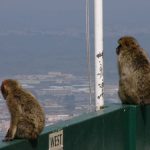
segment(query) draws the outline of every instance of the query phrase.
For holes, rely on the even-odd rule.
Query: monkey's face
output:
[[[1,92],[4,98],[5,100],[8,94],[7,87],[6,89],[5,81],[3,81],[1,85]]]
[[[125,37],[121,37],[118,41],[119,46],[116,48],[116,52],[118,56],[119,55],[121,51],[127,50],[131,50],[136,48],[140,46],[139,45],[137,41],[134,37],[128,36],[123,36]]]
[[[10,92],[11,92],[13,88],[14,90],[17,86],[18,88],[18,84],[16,80],[8,79],[7,79],[3,81],[1,85],[1,92],[4,98],[5,99],[6,99],[9,93]]]

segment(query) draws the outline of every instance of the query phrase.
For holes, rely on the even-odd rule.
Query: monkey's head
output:
[[[3,81],[1,85],[1,91],[4,98],[5,100],[9,93],[11,93],[13,91],[14,91],[19,88],[20,88],[20,84],[15,80],[11,79],[7,79]]]
[[[118,41],[119,46],[116,48],[116,52],[118,56],[119,55],[121,51],[128,50],[132,50],[137,48],[138,46],[139,48],[139,43],[138,42],[134,37],[130,36],[123,36],[125,37],[121,37]]]

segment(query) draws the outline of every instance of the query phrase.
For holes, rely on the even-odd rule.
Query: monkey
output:
[[[37,139],[39,135],[42,131],[45,125],[45,114],[43,109],[40,105],[35,96],[32,95],[32,93],[23,88],[20,83],[16,80],[12,79],[5,79],[7,80],[3,80],[1,86],[1,92],[3,96],[3,97],[6,101],[7,106],[10,113],[10,126],[5,137],[3,141],[10,141],[14,139],[23,138],[31,140],[33,140]]]
[[[139,105],[143,105],[150,104],[150,61],[148,56],[144,50],[140,45],[139,43],[134,37],[130,36],[122,36],[118,41],[119,46],[116,49],[117,58],[118,64],[119,80],[119,84],[118,93],[120,99],[123,104]]]

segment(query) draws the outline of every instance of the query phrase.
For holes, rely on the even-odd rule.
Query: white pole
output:
[[[95,97],[96,109],[97,111],[103,108],[104,104],[103,93],[104,89],[103,72],[103,0],[94,0],[94,13],[95,33]]]

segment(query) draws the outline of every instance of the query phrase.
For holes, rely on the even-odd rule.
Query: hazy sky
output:
[[[73,30],[73,29],[81,31],[85,29],[85,0],[0,0],[0,31],[3,30],[47,30],[53,31],[56,30],[66,30],[68,29]],[[150,11],[149,13],[150,0],[104,0],[104,26],[110,30],[116,27],[122,27],[123,29],[127,27],[132,29],[136,28],[136,30],[144,28],[149,29],[149,17]],[[93,0],[91,0],[91,16],[93,16]],[[93,18],[91,17],[91,22],[93,21]]]
[[[81,24],[76,22],[80,20],[83,23],[82,19],[81,19],[84,14],[84,1],[74,0],[1,0],[0,3],[0,28],[9,29],[13,29],[18,28],[16,29],[23,28],[32,29],[34,28],[35,30],[42,29],[66,28],[70,26],[76,26]]]
[[[85,4],[86,0],[0,0],[0,36],[1,40],[0,46],[0,50],[10,49],[11,51],[14,45],[15,49],[20,49],[20,54],[22,57],[23,50],[26,49],[29,51],[35,49],[43,52],[43,48],[40,49],[40,47],[45,47],[50,50],[58,46],[57,41],[59,35],[59,40],[66,39],[74,39],[74,37],[79,40],[78,44],[72,45],[76,42],[71,43],[70,48],[68,43],[64,40],[66,45],[60,43],[60,51],[66,49],[69,51],[71,46],[72,47],[79,49],[77,50],[82,51],[81,57],[84,53],[85,56]],[[116,60],[116,56],[115,51],[117,45],[117,41],[120,36],[125,35],[135,35],[142,44],[144,48],[150,50],[149,40],[150,34],[150,21],[149,17],[150,11],[150,0],[103,0],[104,2],[104,48],[106,60],[110,60]],[[44,40],[45,45],[39,44],[38,48],[34,48],[37,46],[35,37],[30,41],[30,34],[37,34],[37,37],[43,37],[36,33],[42,33],[42,35],[46,33],[54,35],[54,38],[56,34],[56,43],[51,44],[50,39]],[[90,21],[92,37],[93,37],[93,6],[94,0],[90,0]],[[15,43],[10,37],[17,37]],[[8,36],[13,33],[18,36]],[[104,69],[109,71],[114,69],[111,68]],[[113,63],[110,61],[110,64],[106,66],[112,66]],[[20,41],[22,36],[23,46]],[[116,68],[116,64],[114,62],[114,68]],[[31,41],[35,39],[35,43]],[[70,56],[66,55],[67,59]],[[28,38],[25,41],[24,38]],[[15,62],[16,60],[15,56],[14,58]],[[23,34],[23,36],[19,35]],[[5,39],[5,35],[7,35]],[[83,40],[81,43],[81,39]],[[29,45],[32,44],[32,46]]]
[[[148,0],[115,0],[105,0],[104,5],[104,11],[106,23],[112,22],[121,23],[120,21],[122,21],[122,23],[126,23],[125,22],[132,24],[133,23],[142,24],[149,23],[149,16],[148,18],[150,11],[149,12],[150,1]]]

